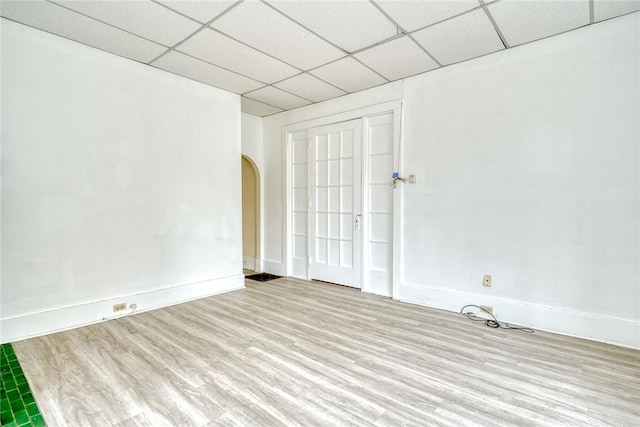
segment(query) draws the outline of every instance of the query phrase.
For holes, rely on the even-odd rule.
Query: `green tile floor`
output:
[[[46,425],[32,395],[27,381],[11,345],[10,343],[0,345],[0,367],[1,371],[0,384],[0,426],[5,427],[31,426],[40,427]]]

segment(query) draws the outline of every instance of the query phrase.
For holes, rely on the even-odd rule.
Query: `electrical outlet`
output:
[[[122,303],[118,304],[115,304],[113,307],[113,312],[117,312],[121,311],[126,310],[127,305],[125,304],[127,303]]]
[[[487,287],[491,287],[492,285],[492,276],[490,275],[485,274],[483,278],[483,286]]]
[[[493,307],[484,305],[480,305],[481,308],[487,312],[493,314]]]
[[[414,174],[410,174],[412,175],[408,175],[407,182],[410,183],[416,183],[416,175]]]
[[[135,303],[131,303],[133,304],[130,304],[129,308],[133,311],[137,309],[137,304]]]

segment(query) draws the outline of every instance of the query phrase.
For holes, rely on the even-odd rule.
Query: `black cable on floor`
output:
[[[503,326],[492,313],[477,305],[470,304],[464,306],[459,312],[464,315],[468,318],[473,321],[483,321],[485,325],[491,328],[501,328],[508,329],[519,330],[526,333],[534,333],[534,329],[523,327],[518,327],[512,326],[505,322]],[[488,314],[493,319],[485,319],[479,317],[471,311],[465,312],[463,311],[468,307],[475,307]]]

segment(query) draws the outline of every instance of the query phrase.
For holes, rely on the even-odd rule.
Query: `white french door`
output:
[[[309,134],[310,143],[308,192],[309,200],[309,278],[360,288],[361,282],[362,208],[361,119],[310,129]]]

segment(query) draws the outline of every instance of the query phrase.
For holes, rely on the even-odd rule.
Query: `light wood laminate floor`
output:
[[[518,331],[490,329],[461,315],[393,301],[348,288],[289,279],[260,283],[248,281],[246,289],[13,344],[45,420],[51,426],[188,426],[193,425],[258,426],[297,425],[303,426],[382,425],[460,426],[591,425],[640,426],[640,351],[540,332],[529,335]]]

